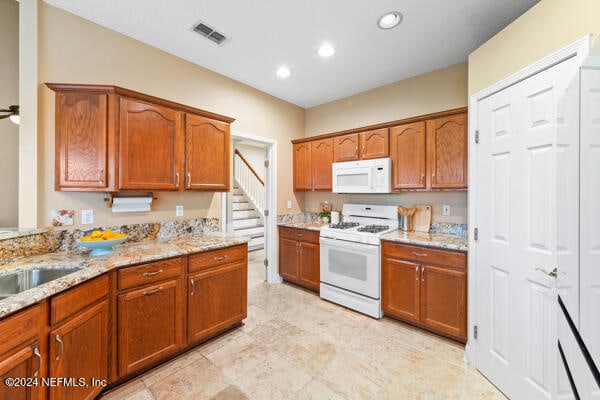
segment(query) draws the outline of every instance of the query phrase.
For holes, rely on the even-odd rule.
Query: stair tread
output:
[[[256,216],[252,216],[254,217],[235,218],[233,218],[232,221],[238,221],[247,220],[256,219],[260,219],[260,217]],[[245,211],[247,210],[243,210],[241,211]]]
[[[235,201],[231,203],[237,204],[235,203],[247,203],[250,201]]]
[[[234,231],[238,231],[254,229],[260,228],[264,228],[264,225],[256,225],[254,226],[241,228],[239,229],[234,229]]]

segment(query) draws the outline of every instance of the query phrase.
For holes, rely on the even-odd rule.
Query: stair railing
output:
[[[264,214],[265,204],[265,190],[263,181],[252,167],[239,151],[235,148],[234,153],[234,179],[237,184],[252,203],[262,218]]]

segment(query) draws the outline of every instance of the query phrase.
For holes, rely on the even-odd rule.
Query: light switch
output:
[[[291,200],[288,200],[287,203],[287,208],[290,209],[292,208],[292,204]]]
[[[94,222],[94,214],[93,209],[89,209],[87,210],[81,210],[81,224],[93,224]]]
[[[184,214],[184,206],[182,205],[176,205],[176,216],[179,217],[183,216]]]
[[[451,213],[451,206],[449,205],[443,205],[442,208],[442,214],[445,216],[449,216]]]

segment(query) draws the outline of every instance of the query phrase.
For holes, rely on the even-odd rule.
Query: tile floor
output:
[[[464,347],[399,322],[387,318],[375,320],[322,300],[312,293],[287,284],[267,285],[264,281],[263,253],[250,253],[248,292],[248,316],[244,326],[190,351],[105,395],[102,400],[221,399],[225,400],[248,399],[366,399],[443,400],[506,399],[503,395],[474,369],[463,362]]]

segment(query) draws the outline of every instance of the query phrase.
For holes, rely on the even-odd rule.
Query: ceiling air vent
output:
[[[208,25],[202,22],[196,24],[192,29],[196,32],[210,40],[220,45],[228,38],[223,34],[217,31]]]

